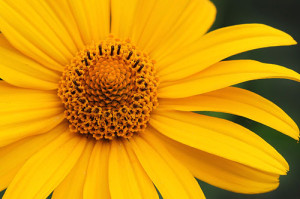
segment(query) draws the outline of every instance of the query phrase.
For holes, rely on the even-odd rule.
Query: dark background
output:
[[[213,0],[218,10],[217,19],[215,24],[212,29],[216,29],[222,27],[239,24],[250,23],[261,23],[269,25],[284,31],[293,36],[296,41],[300,42],[300,0]],[[282,176],[280,179],[281,183],[278,189],[269,193],[254,195],[246,195],[233,193],[213,187],[202,182],[199,182],[205,194],[208,199],[283,199],[295,199],[300,198],[300,146],[295,140],[283,135],[276,131],[252,121],[239,117],[234,116],[230,119],[247,127],[257,133],[275,147],[286,159],[290,165],[290,171],[287,176]],[[300,125],[300,84],[289,80],[258,80],[242,84],[241,86],[257,93],[269,99],[277,104],[284,110]],[[300,50],[299,46],[293,46],[291,47],[279,47],[260,49],[234,56],[230,59],[252,59],[264,62],[277,64],[285,66],[294,70],[300,73]],[[0,199],[2,194],[0,192]]]

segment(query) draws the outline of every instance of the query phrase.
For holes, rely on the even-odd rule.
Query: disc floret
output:
[[[103,139],[107,139],[111,140],[117,137],[129,138],[145,129],[150,118],[150,113],[158,106],[157,93],[158,79],[154,67],[154,61],[150,59],[148,55],[138,50],[128,41],[123,41],[109,37],[109,38],[97,44],[93,44],[78,53],[73,59],[70,64],[66,66],[59,84],[58,94],[64,104],[65,110],[65,117],[70,122],[70,131],[91,136],[98,140]]]

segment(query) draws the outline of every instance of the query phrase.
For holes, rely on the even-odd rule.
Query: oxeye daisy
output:
[[[281,66],[250,60],[221,61],[228,57],[245,51],[266,47],[297,44],[288,34],[268,26],[259,24],[247,24],[228,27],[207,33],[215,18],[216,10],[213,4],[208,0],[155,0],[42,0],[38,1],[2,0],[0,4],[0,76],[3,80],[0,85],[0,190],[6,189],[4,199],[20,198],[24,199],[45,198],[53,192],[52,198],[118,198],[158,198],[157,189],[166,198],[194,199],[205,198],[196,178],[218,187],[235,192],[249,194],[267,192],[278,188],[280,175],[285,175],[289,168],[288,163],[275,149],[257,135],[244,127],[225,119],[194,113],[196,111],[224,112],[249,118],[279,131],[297,140],[299,135],[299,128],[288,115],[273,103],[254,93],[233,85],[254,79],[281,78],[300,81],[300,74]]]

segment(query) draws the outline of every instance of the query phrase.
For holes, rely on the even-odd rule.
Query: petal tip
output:
[[[296,40],[291,36],[286,33],[288,37],[287,39],[289,40],[290,45],[297,45],[298,44]]]
[[[261,24],[253,24],[254,27],[256,25],[258,29],[260,27],[262,31],[266,32],[270,34],[277,35],[281,41],[282,43],[282,45],[296,45],[297,43],[292,36],[285,32],[281,30],[267,25]]]

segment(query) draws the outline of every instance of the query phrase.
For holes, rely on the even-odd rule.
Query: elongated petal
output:
[[[10,170],[2,175],[0,175],[1,180],[0,183],[0,191],[4,191],[2,190],[6,189],[13,179],[22,166],[18,166]]]
[[[108,184],[109,186],[108,177],[108,166],[110,147],[110,143],[106,142],[97,142],[95,145],[91,155],[88,167],[88,173],[87,171],[84,187],[83,194],[83,198],[87,199],[92,198],[111,199],[110,194]]]
[[[0,82],[1,93],[0,94],[0,146],[6,145],[26,137],[38,134],[44,133],[50,130],[60,123],[64,119],[63,111],[64,111],[58,98],[54,92],[34,90],[28,89],[23,89],[15,87],[9,85],[4,82]]]
[[[180,98],[192,96],[216,90],[220,89],[243,82],[251,80],[260,79],[277,78],[288,79],[296,81],[300,81],[300,75],[292,70],[288,69],[284,67],[272,64],[267,64],[251,60],[236,60],[234,61],[225,61],[218,63],[203,71],[185,79],[178,81],[162,84],[158,92],[160,98]]]
[[[33,121],[28,121],[20,123],[16,123],[7,125],[1,125],[0,128],[0,147],[3,146],[7,145],[19,140],[27,137],[30,136],[42,134],[52,129],[57,126],[57,125],[63,121],[64,117],[63,113],[61,114],[52,116],[47,118],[37,119]]]
[[[63,111],[64,110],[60,107],[54,107],[56,108],[52,108],[33,110],[29,110],[22,112],[4,112],[4,113],[0,115],[0,119],[1,127],[3,127],[20,123],[26,122],[33,121],[43,118],[49,118],[54,115],[60,115]]]
[[[299,139],[299,130],[295,122],[282,110],[277,106],[268,100],[252,92],[243,89],[232,87],[228,87],[223,89],[199,95],[186,98],[174,99],[161,99],[159,102],[161,109],[173,110],[190,111],[209,111],[230,113],[233,114],[249,118],[256,121],[271,127],[295,139]]]
[[[214,5],[211,1],[207,0],[198,0],[196,1],[189,1],[188,5],[184,9],[179,17],[166,34],[161,38],[163,42],[157,43],[155,47],[150,51],[150,55],[158,62],[157,66],[159,71],[163,65],[158,64],[165,59],[171,54],[176,53],[184,47],[191,45],[196,42],[206,33],[213,23],[215,19],[216,13],[216,9]]]
[[[62,123],[55,128],[47,133],[41,135],[33,136],[27,138],[6,146],[0,148],[0,163],[1,161],[0,168],[0,190],[6,188],[26,161],[34,154],[38,151],[42,149],[45,145],[49,143],[62,133],[66,131],[68,127],[68,123]]]
[[[111,197],[113,199],[121,199],[132,198],[136,199],[138,198],[142,198],[138,183],[135,176],[134,171],[131,164],[123,144],[121,141],[113,141],[112,143],[110,155],[109,160],[109,186]]]
[[[12,86],[1,80],[0,85],[0,113],[2,114],[9,113],[7,112],[13,113],[25,111],[30,110],[38,110],[50,108],[61,107],[61,102],[57,95],[56,91],[44,91],[29,89],[17,88],[19,87]]]
[[[288,169],[288,165],[284,158],[271,146],[257,135],[249,130],[232,122],[222,119],[207,116],[189,112],[171,111],[157,111],[151,118],[150,123],[152,126],[164,135],[172,139],[189,146],[239,163],[244,164],[263,171],[278,174],[285,175]]]
[[[63,25],[67,30],[72,39],[77,47],[78,50],[83,49],[84,45],[82,40],[81,35],[76,22],[75,20],[72,12],[70,6],[66,0],[61,1],[45,0],[55,14],[59,19]]]
[[[29,3],[25,1],[18,0],[14,1],[1,1],[0,6],[0,19],[1,23],[0,28],[3,33],[13,46],[26,55],[49,68],[60,71],[64,68],[62,67],[67,64],[76,50],[74,43],[65,29],[51,9],[44,1],[37,1]]]
[[[277,188],[279,184],[279,174],[272,174],[243,165],[205,152],[192,148],[163,136],[160,136],[161,139],[165,141],[165,145],[174,156],[191,171],[194,176],[208,183],[220,188],[235,192],[242,193],[250,194],[267,192],[273,190]]]
[[[46,198],[53,190],[67,175],[71,170],[81,155],[85,147],[86,141],[88,139],[83,139],[79,136],[75,136],[73,133],[65,132],[60,136],[45,147],[29,159],[17,174],[8,188],[3,198],[5,199],[7,198],[11,199],[16,198]]]
[[[142,198],[149,199],[158,199],[159,197],[157,192],[152,181],[147,174],[139,161],[134,151],[133,151],[131,146],[128,146],[128,144],[130,143],[126,142],[126,150],[132,166],[139,185],[141,191],[142,197]]]
[[[149,176],[164,198],[205,198],[198,184],[189,171],[172,156],[166,149],[162,144],[160,140],[153,136],[151,132],[146,130],[145,134],[141,137],[137,136],[129,140],[130,142],[128,145],[132,147],[136,154],[141,164]]]
[[[97,42],[103,39],[108,36],[110,29],[110,4],[109,0],[92,0],[88,1],[84,0],[67,0],[70,7],[74,17],[77,24],[82,38],[85,44],[89,44],[92,42]]]
[[[159,73],[161,81],[172,81],[181,79],[190,76],[230,56],[243,52],[264,47],[277,46],[292,45],[297,43],[289,35],[283,32],[265,25],[259,24],[246,24],[242,25],[238,25],[219,29],[209,33],[196,42],[184,48],[181,48],[177,53],[173,53],[159,62],[160,68]]]
[[[160,1],[152,0],[147,1],[137,1],[136,12],[133,23],[134,25],[132,28],[132,36],[130,37],[138,46],[146,51],[155,48],[155,44],[161,42],[173,25],[175,25],[181,14],[184,10],[187,5],[188,5],[189,1],[185,0],[179,0],[175,3],[171,0]]]
[[[138,163],[132,162],[132,160],[137,161],[137,160],[133,155],[129,156],[129,155],[122,141],[113,141],[112,143],[109,161],[109,184],[110,194],[112,199],[120,199],[135,198],[133,199],[141,198],[139,199],[146,198],[153,198],[152,196],[156,194],[156,199],[158,196],[155,189],[149,178],[145,173],[140,166],[138,168],[137,165]],[[146,184],[146,187],[141,186]]]
[[[9,43],[3,35],[4,34],[0,34],[0,57],[1,61],[0,66],[0,77],[9,83],[16,86],[28,88],[48,90],[52,89],[56,89],[59,79],[59,74],[48,69],[20,53],[15,49]]]
[[[129,0],[125,1],[121,0],[111,0],[111,33],[117,37],[118,38],[123,39],[127,39],[131,37],[132,33],[132,29],[135,24],[135,20],[134,18],[136,15],[138,2],[141,2],[138,0]],[[148,1],[145,3],[149,3]]]
[[[52,196],[53,199],[82,199],[83,197],[83,188],[86,175],[89,171],[87,169],[92,150],[94,145],[94,140],[87,142],[86,147],[83,151],[81,156],[78,160],[76,164],[66,177],[55,189]],[[68,190],[73,190],[71,191],[66,191]],[[86,138],[82,138],[80,139],[84,139]]]
[[[143,1],[139,1],[136,10],[136,14],[134,24],[137,24],[133,28],[133,40],[146,51],[148,51],[155,59],[159,57],[160,53],[164,54],[165,50],[172,53],[178,47],[184,46],[194,41],[202,36],[210,27],[214,20],[216,11],[212,3],[207,0],[192,1],[182,0],[178,0],[174,4],[172,0],[160,1],[151,0],[146,3]]]

